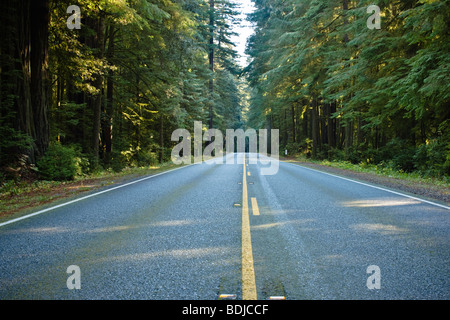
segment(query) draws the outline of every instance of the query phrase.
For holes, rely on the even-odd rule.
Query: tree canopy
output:
[[[246,70],[252,87],[251,122],[253,126],[269,125],[281,129],[281,144],[292,153],[302,152],[314,158],[344,159],[357,163],[373,163],[390,162],[398,169],[408,171],[419,169],[433,174],[442,175],[450,173],[450,100],[449,45],[450,1],[419,0],[400,1],[302,0],[283,1],[254,0],[257,10],[251,17],[256,26],[256,32],[249,42],[248,53],[254,58]],[[381,29],[368,29],[367,22],[371,15],[366,9],[371,5],[379,6],[381,14]]]
[[[196,119],[207,124],[211,118],[213,126],[223,128],[239,126],[241,115],[240,104],[241,96],[237,76],[240,71],[235,61],[236,53],[230,39],[237,12],[236,5],[229,0],[123,0],[115,1],[105,0],[85,1],[21,0],[17,1],[2,1],[2,23],[1,66],[1,111],[0,116],[1,150],[0,167],[17,166],[20,161],[35,165],[51,145],[56,143],[72,149],[77,155],[86,171],[110,167],[119,170],[125,166],[140,166],[169,160],[172,146],[171,134],[176,128],[191,127]],[[75,3],[81,10],[81,29],[69,29],[67,8]]]

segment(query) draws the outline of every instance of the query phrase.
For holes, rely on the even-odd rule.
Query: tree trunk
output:
[[[102,140],[104,148],[104,162],[108,164],[110,163],[112,155],[112,134],[113,110],[114,100],[113,102],[114,94],[114,72],[111,70],[109,70],[107,78],[106,103],[102,124]],[[109,36],[108,46],[108,50],[106,54],[109,63],[112,64],[111,60],[113,59],[115,46],[114,41],[115,29],[113,25],[109,26],[108,38]]]
[[[312,140],[312,157],[315,158],[317,157],[317,153],[319,145],[320,138],[319,135],[319,120],[318,109],[318,105],[317,101],[315,97],[313,97],[312,101],[311,120]]]
[[[49,141],[48,107],[50,102],[49,93],[48,60],[49,0],[20,0],[18,1],[2,1],[1,7],[2,13],[2,21],[1,25],[2,39],[1,52],[11,58],[1,61],[2,71],[8,73],[1,79],[6,81],[3,93],[5,98],[15,96],[14,100],[9,111],[15,114],[14,129],[23,133],[31,138],[31,144],[24,150],[17,150],[17,153],[26,154],[30,163],[36,163],[37,158],[43,155],[47,149]]]
[[[31,33],[31,101],[33,113],[35,132],[34,140],[36,147],[36,156],[39,157],[43,155],[47,149],[49,142],[49,130],[48,113],[50,101],[50,81],[48,71],[48,42],[50,15],[49,8],[49,0],[31,0],[31,26],[30,24]]]
[[[15,69],[19,71],[20,69],[20,76],[16,77],[15,94],[17,98],[16,102],[16,106],[18,121],[18,129],[32,138],[33,140],[36,135],[33,118],[33,114],[31,102],[31,32],[29,27],[31,23],[30,18],[31,0],[22,0],[17,2],[17,6],[11,3],[10,6],[15,7],[16,12],[14,12],[17,23],[15,33],[16,39],[12,39],[16,42],[16,51],[14,55],[16,57],[17,52],[19,55]],[[36,161],[35,155],[36,146],[34,141],[27,152],[31,163],[35,163]]]
[[[308,107],[306,107],[306,109],[303,114],[302,132],[305,139],[310,137],[308,127],[309,122],[309,118],[310,108]]]
[[[318,109],[319,109],[319,114],[320,132],[320,141],[321,145],[325,145],[324,144],[328,145],[328,135],[327,130],[328,132],[327,118],[328,112],[329,114],[328,104],[321,104]],[[320,109],[322,109],[321,111],[320,113]]]
[[[347,123],[345,129],[345,151],[346,155],[349,155],[349,150],[350,148],[353,144],[353,125],[354,127],[353,121],[347,121]]]
[[[0,1],[0,4],[0,48],[0,84],[1,88],[0,95],[0,120],[2,125],[7,126],[16,132],[19,131],[32,137],[32,119],[30,89],[31,68],[30,63],[30,33],[28,27],[30,23],[30,2],[25,0],[19,1],[10,1]],[[19,153],[26,153],[34,163],[34,146],[32,145],[26,150],[22,150],[18,147],[11,146],[11,148],[1,150],[0,158],[2,159],[2,164],[13,162],[15,157]],[[1,137],[1,139],[9,140],[14,139],[15,132],[10,135]],[[15,97],[13,100],[9,97]]]
[[[160,127],[159,125],[160,133],[160,150],[159,159],[159,163],[163,163],[164,159],[164,122],[164,118],[162,113],[160,113]]]
[[[284,129],[282,131],[284,132],[282,145],[286,146],[289,141],[288,133],[287,116],[287,109],[285,109],[284,112],[284,117],[282,119],[282,126],[280,128]]]
[[[343,0],[343,9],[345,15],[347,10],[348,12],[348,0]],[[349,38],[347,32],[345,35],[344,33],[344,38],[343,40],[345,44],[349,42]],[[348,21],[346,17],[344,17],[344,25],[348,24]]]
[[[214,37],[215,15],[215,0],[209,0],[210,8],[210,22],[209,30],[210,28],[209,49],[209,66],[211,73],[211,77],[209,81],[210,96],[209,107],[209,128],[212,129],[213,127],[213,110],[214,78]]]
[[[357,140],[357,147],[359,148],[361,144],[362,144],[364,140],[362,128],[362,123],[363,121],[360,115],[358,115],[357,120],[356,134]]]
[[[100,75],[96,75],[96,77],[92,84],[98,91],[98,93],[94,95],[90,95],[88,98],[88,106],[91,108],[93,116],[92,121],[91,144],[90,151],[94,161],[93,166],[96,166],[99,159],[100,132],[101,124],[101,107],[102,99],[103,77]],[[96,32],[87,42],[90,47],[94,49],[96,58],[103,59],[105,49],[104,44],[105,28],[104,17],[99,17],[96,19],[86,19],[86,23]]]
[[[295,110],[295,106],[293,103],[291,107],[292,123],[293,140],[294,144],[296,141],[296,125]]]
[[[333,148],[336,147],[336,120],[333,116],[333,115],[336,111],[336,102],[332,102],[334,103],[330,103],[329,108],[328,128],[328,142],[329,146]]]

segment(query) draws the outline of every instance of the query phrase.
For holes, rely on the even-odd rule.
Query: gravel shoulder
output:
[[[74,199],[81,196],[112,186],[130,182],[143,177],[160,173],[177,168],[179,166],[171,165],[161,165],[163,166],[152,168],[131,170],[116,174],[111,173],[96,177],[88,177],[80,179],[74,181],[58,182],[21,181],[15,188],[17,192],[4,192],[0,189],[0,222],[11,218],[17,216],[30,213],[38,208]]]
[[[437,201],[450,206],[450,187],[445,187],[422,182],[397,178],[364,172],[358,172],[346,169],[337,168],[325,165],[308,162],[294,159],[285,158],[281,160],[291,163],[297,164],[314,169],[341,176],[360,181],[365,182],[395,190],[415,196],[421,197],[431,201]]]

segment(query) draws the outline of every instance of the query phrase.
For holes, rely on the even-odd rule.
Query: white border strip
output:
[[[183,169],[196,165],[196,164],[189,165],[167,171],[160,173],[141,179],[115,187],[108,189],[86,196],[58,205],[48,208],[39,211],[34,213],[30,214],[17,218],[1,223],[0,222],[0,227],[20,221],[59,208],[81,201],[106,193],[122,188],[141,182],[166,174]],[[317,172],[362,185],[381,190],[412,199],[450,210],[450,207],[440,204],[419,198],[408,195],[387,189],[368,184],[339,176],[322,171],[314,169],[309,168],[301,165],[283,161],[279,161],[281,162],[298,167]]]
[[[322,171],[314,169],[298,164],[282,161],[281,162],[306,169],[324,174],[345,180],[362,185],[377,189],[388,192],[405,197],[412,199],[429,204],[440,207],[445,209],[450,210],[450,207],[448,206],[433,202],[412,196],[380,187],[365,183],[354,180],[336,175],[332,174]]]
[[[64,203],[48,208],[39,211],[34,213],[30,214],[14,219],[1,223],[0,222],[0,227],[17,222],[21,220],[27,219],[34,216],[59,208],[84,200],[106,193],[122,188],[141,182],[163,175],[192,166],[194,164],[189,165],[174,169],[153,175],[134,181],[121,185],[108,189],[86,196]]]

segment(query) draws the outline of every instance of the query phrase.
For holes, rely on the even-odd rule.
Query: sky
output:
[[[247,14],[253,12],[254,8],[253,2],[250,0],[232,0],[241,6],[240,10],[243,12],[240,16],[241,20],[240,26],[236,27],[235,32],[240,35],[231,39],[236,43],[238,53],[242,56],[239,60],[240,65],[244,67],[247,66],[248,62],[247,60],[248,58],[245,54],[246,45],[248,37],[252,35],[253,31],[250,23],[245,19]]]

